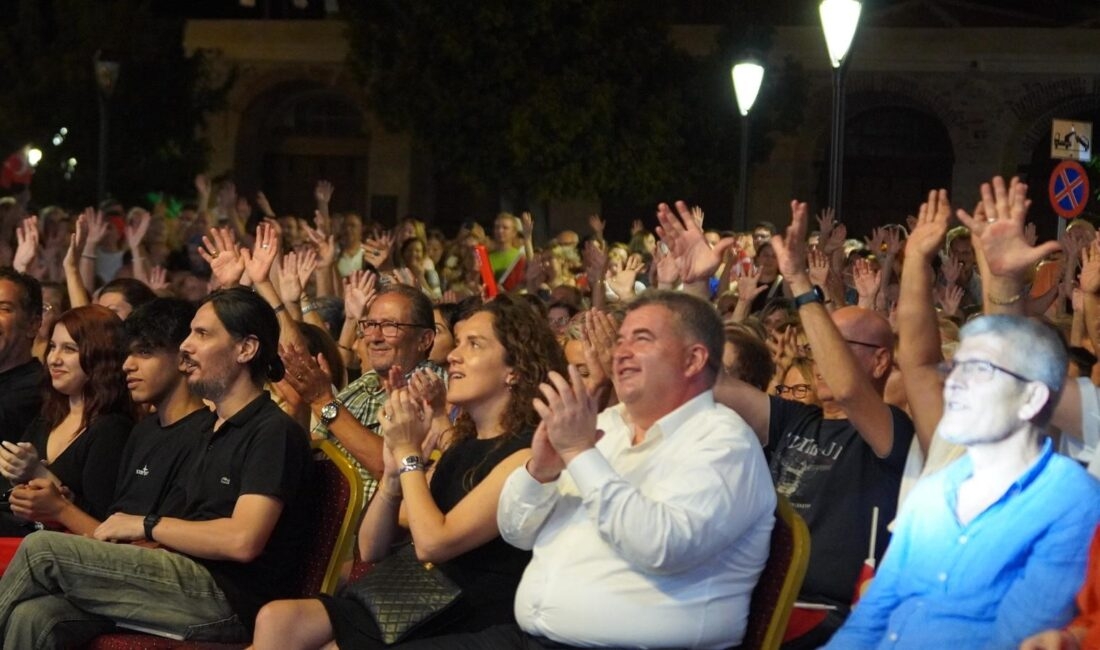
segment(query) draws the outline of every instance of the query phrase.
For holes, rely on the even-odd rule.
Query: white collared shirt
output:
[[[498,522],[505,541],[534,552],[516,594],[515,611],[519,626],[529,633],[580,646],[684,647],[723,648],[740,643],[744,632],[751,593],[767,558],[775,504],[775,490],[758,440],[739,414],[714,402],[712,391],[706,391],[654,423],[639,445],[631,445],[632,430],[622,405],[601,412],[597,425],[606,433],[595,448],[575,457],[557,481],[541,485],[521,466],[509,477],[501,495]]]

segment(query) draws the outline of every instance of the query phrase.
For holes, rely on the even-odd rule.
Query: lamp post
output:
[[[819,6],[819,12],[833,73],[833,97],[829,171],[828,206],[835,210],[837,219],[840,219],[842,195],[844,138],[844,73],[847,61],[846,57],[857,29],[861,10],[861,2],[857,0],[822,0]]]
[[[752,58],[738,62],[731,70],[731,75],[738,107],[742,117],[742,125],[739,180],[737,207],[735,215],[734,230],[738,232],[745,232],[748,228],[747,203],[747,180],[750,128],[749,113],[758,95],[764,75],[764,67]]]
[[[120,65],[117,61],[103,58],[98,50],[93,57],[93,69],[98,90],[98,100],[100,117],[97,186],[97,195],[99,203],[106,199],[106,190],[108,155],[109,116],[109,101],[116,87],[119,75]]]

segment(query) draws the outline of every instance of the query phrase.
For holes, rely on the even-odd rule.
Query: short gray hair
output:
[[[706,301],[691,295],[674,291],[650,289],[628,305],[626,312],[628,313],[644,306],[655,305],[664,307],[674,315],[678,328],[686,340],[703,344],[708,353],[706,368],[710,374],[709,383],[713,384],[721,370],[721,363],[724,346],[723,324],[714,307]]]

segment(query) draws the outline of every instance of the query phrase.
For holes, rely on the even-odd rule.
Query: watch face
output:
[[[327,421],[332,421],[338,416],[338,406],[334,403],[330,403],[323,406],[321,410],[321,418]]]

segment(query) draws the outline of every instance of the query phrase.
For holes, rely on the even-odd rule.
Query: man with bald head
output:
[[[715,395],[742,415],[765,444],[777,490],[786,496],[808,525],[813,539],[809,568],[798,600],[836,608],[813,610],[808,633],[788,643],[784,648],[815,648],[825,642],[846,617],[870,542],[873,509],[878,508],[875,557],[880,559],[888,541],[887,524],[894,518],[901,475],[914,431],[907,414],[883,401],[883,392],[893,364],[894,337],[887,319],[874,311],[849,306],[828,313],[821,290],[810,283],[806,269],[806,204],[792,202],[792,222],[784,236],[776,235],[771,239],[784,280],[789,284],[814,357],[816,391],[823,404],[819,407],[776,398],[732,377],[722,377]]]

